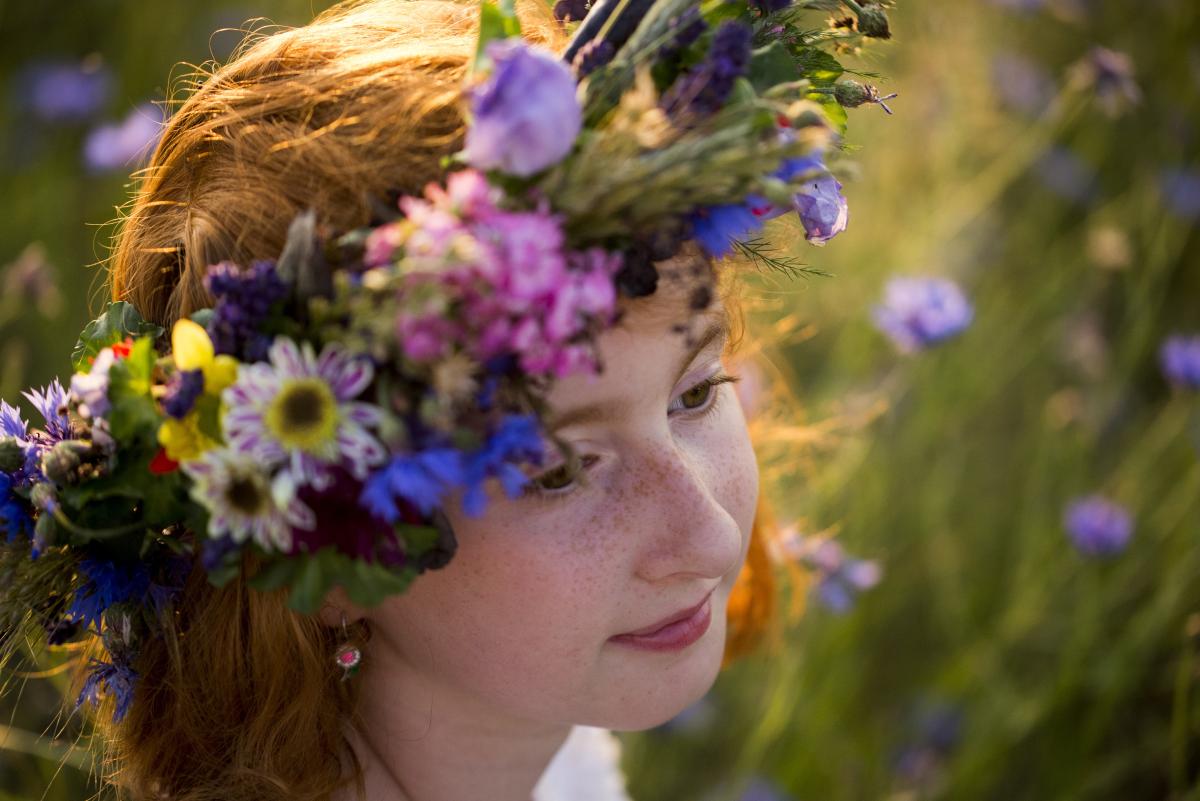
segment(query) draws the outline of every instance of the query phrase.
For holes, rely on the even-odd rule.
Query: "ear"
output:
[[[321,623],[332,628],[340,628],[344,619],[347,624],[353,623],[365,617],[365,611],[350,600],[341,585],[332,587],[325,595],[322,606],[317,615]]]

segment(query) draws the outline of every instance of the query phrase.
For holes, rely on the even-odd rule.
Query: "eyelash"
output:
[[[739,381],[741,377],[722,373],[718,373],[692,386],[682,394],[686,394],[701,387],[709,387],[710,393],[703,407],[685,408],[681,411],[685,411],[692,420],[700,421],[714,414],[722,404],[720,404],[721,393],[715,391],[721,384]],[[552,489],[544,489],[537,482],[564,466],[560,466],[530,479],[524,487],[520,497],[541,501],[553,502],[572,494],[577,486],[575,480],[563,487]],[[590,456],[580,457],[581,469],[595,462],[595,457]]]

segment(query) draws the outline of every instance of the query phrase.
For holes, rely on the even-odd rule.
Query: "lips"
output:
[[[616,636],[625,637],[634,637],[650,635],[672,624],[689,618],[696,614],[712,594],[711,589],[698,603],[671,615],[643,628],[627,632]]]

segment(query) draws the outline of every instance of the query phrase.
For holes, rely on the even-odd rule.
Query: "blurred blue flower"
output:
[[[1123,551],[1129,542],[1133,528],[1133,522],[1130,514],[1125,508],[1099,495],[1092,495],[1075,500],[1069,504],[1064,514],[1064,526],[1077,549],[1085,555],[1102,557],[1116,555]]]
[[[892,764],[894,771],[902,778],[913,785],[922,785],[934,781],[949,757],[961,741],[965,716],[961,707],[938,699],[925,698],[918,702],[916,709],[911,713],[910,734],[907,741],[895,754]]]
[[[249,268],[243,269],[233,262],[225,261],[210,265],[203,280],[205,289],[214,299],[213,314],[207,326],[216,353],[232,355],[246,362],[266,361],[272,338],[262,332],[262,323],[267,319],[275,305],[286,297],[289,287],[279,275],[274,260],[253,260]]]
[[[152,103],[143,103],[133,109],[122,122],[101,124],[90,131],[84,143],[84,162],[93,171],[107,171],[127,168],[137,161],[145,160],[157,142],[164,127],[164,117],[159,107]]]
[[[204,388],[204,376],[202,370],[179,370],[172,374],[166,385],[162,403],[163,410],[169,417],[179,420],[183,419],[191,410],[202,393]]]
[[[721,258],[731,250],[735,242],[743,240],[761,229],[765,218],[755,213],[746,203],[737,203],[697,208],[688,218],[695,238],[713,258]]]
[[[468,130],[463,156],[468,164],[482,170],[498,169],[505,173],[524,177],[532,175],[561,161],[571,150],[582,127],[582,110],[576,97],[576,79],[569,66],[558,57],[544,50],[529,46],[516,37],[490,42],[485,51],[493,65],[491,74],[483,83],[470,89],[472,123]]]
[[[9,474],[0,472],[0,527],[5,535],[5,542],[11,543],[16,540],[18,536],[30,536],[33,532],[33,523],[28,511],[26,502],[14,493],[16,481]]]
[[[1068,69],[1068,82],[1076,87],[1093,91],[1097,102],[1109,117],[1116,117],[1141,101],[1141,90],[1133,79],[1133,62],[1127,54],[1099,46],[1094,46],[1079,60]]]
[[[34,305],[43,317],[50,318],[56,317],[61,309],[62,299],[56,267],[48,260],[45,247],[39,242],[33,242],[26,246],[17,258],[3,269],[4,277],[2,291],[2,297],[5,304],[18,304],[22,309]]]
[[[70,620],[78,621],[99,631],[104,612],[112,605],[128,601],[139,602],[146,596],[151,584],[149,573],[145,561],[118,562],[101,558],[84,558],[79,565],[79,571],[86,579],[77,591],[66,617]]]
[[[1165,375],[1171,383],[1189,389],[1200,389],[1200,334],[1193,335],[1174,335],[1167,338],[1162,344],[1159,351],[1160,364]]]
[[[1027,115],[1038,115],[1048,106],[1055,91],[1055,82],[1048,72],[1031,60],[1017,53],[1003,52],[994,56],[991,63],[991,77],[994,88],[1004,106]]]
[[[783,793],[776,785],[761,777],[755,777],[740,797],[738,801],[790,801],[791,797]]]
[[[916,352],[958,334],[968,327],[974,316],[974,309],[960,288],[949,279],[928,277],[895,277],[886,284],[883,304],[873,307],[872,314],[876,326],[891,339],[897,348],[904,353]]]
[[[71,424],[65,410],[69,394],[56,377],[49,385],[40,389],[32,389],[22,394],[33,404],[45,422],[44,430],[55,442],[71,437]]]
[[[776,547],[780,556],[800,563],[814,572],[817,580],[812,592],[822,605],[836,613],[843,613],[850,610],[859,594],[877,585],[882,577],[882,569],[876,561],[853,558],[847,555],[839,542],[829,537],[821,536],[804,537],[793,526],[785,527]]]
[[[366,480],[361,496],[361,502],[375,515],[389,522],[396,522],[402,515],[398,500],[415,507],[421,514],[428,515],[441,503],[443,496],[464,481],[463,458],[461,451],[451,448],[430,448],[411,454],[396,455]]]
[[[113,83],[112,73],[97,56],[91,56],[81,61],[41,61],[28,65],[18,77],[18,82],[23,88],[26,102],[36,117],[48,122],[64,122],[84,119],[94,114],[108,101]]]
[[[1200,220],[1200,169],[1168,168],[1160,172],[1160,188],[1168,207],[1175,215],[1186,220]]]
[[[497,477],[509,498],[519,495],[528,481],[528,477],[517,465],[524,462],[540,463],[543,457],[543,443],[536,416],[528,415],[509,415],[504,417],[500,424],[490,435],[482,448],[464,458],[464,479],[466,494],[462,501],[464,512],[475,518],[483,513],[486,500],[484,483],[488,478]]]
[[[1078,203],[1086,203],[1094,197],[1097,187],[1096,171],[1075,153],[1063,147],[1054,146],[1046,150],[1034,165],[1035,173],[1040,182],[1053,193],[1065,199]]]
[[[76,709],[87,701],[97,706],[100,702],[102,687],[115,698],[114,722],[120,722],[127,713],[134,696],[138,675],[124,660],[114,657],[111,663],[93,658],[90,660],[87,677],[75,703]]]

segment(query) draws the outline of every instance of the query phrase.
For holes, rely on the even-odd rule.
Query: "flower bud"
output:
[[[857,12],[858,20],[858,29],[865,36],[874,38],[887,39],[891,37],[888,19],[885,13],[877,4],[866,4]]]
[[[39,554],[47,548],[58,544],[59,536],[61,529],[51,514],[43,514],[38,517],[35,525],[33,547],[35,554]]]
[[[58,443],[50,450],[43,455],[41,467],[43,474],[51,481],[60,485],[67,485],[77,482],[79,477],[78,471],[84,457],[90,450],[90,443],[71,440],[65,440]]]
[[[16,438],[9,436],[0,438],[0,472],[11,473],[19,469],[24,464],[24,452]]]
[[[868,87],[856,81],[847,80],[834,85],[834,96],[840,105],[847,108],[855,108],[871,100],[871,93]]]

